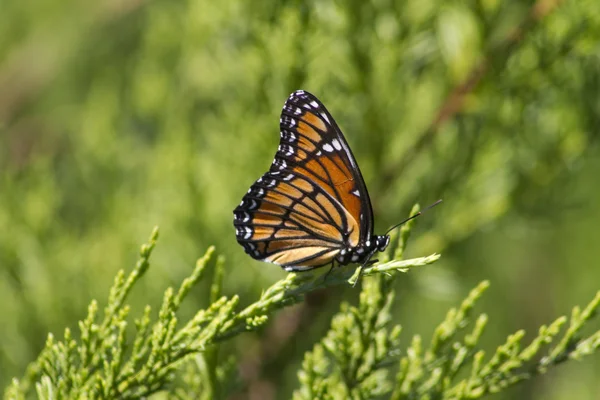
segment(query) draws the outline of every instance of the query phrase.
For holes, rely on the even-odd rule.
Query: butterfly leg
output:
[[[327,279],[327,278],[334,268],[334,261],[336,260],[332,260],[331,264],[331,268],[328,271],[324,276],[324,281],[328,280]]]

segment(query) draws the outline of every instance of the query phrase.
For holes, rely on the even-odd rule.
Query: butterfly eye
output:
[[[376,236],[377,250],[381,252],[385,250],[389,244],[390,238],[388,235],[383,235],[385,236]]]

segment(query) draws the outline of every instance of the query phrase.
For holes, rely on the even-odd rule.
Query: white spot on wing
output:
[[[280,134],[281,138],[286,141],[292,143],[296,140],[296,136],[293,132],[287,131],[283,130],[285,131],[281,131]]]
[[[338,150],[338,151],[342,149],[342,147],[340,143],[337,138],[335,139],[333,139],[332,143],[336,150]]]
[[[315,101],[311,101],[310,104],[312,107],[317,108],[318,108],[318,103]]]
[[[321,113],[321,117],[329,124],[330,124],[330,122],[326,114],[325,113]]]
[[[289,272],[294,271],[306,271],[311,269],[314,267],[306,266],[285,266],[284,269]]]
[[[360,197],[360,193],[358,189],[353,191],[352,190],[352,194],[357,195],[355,196]]]
[[[323,145],[323,150],[327,151],[328,152],[333,152],[334,149],[333,148],[329,143],[325,143],[327,144]]]

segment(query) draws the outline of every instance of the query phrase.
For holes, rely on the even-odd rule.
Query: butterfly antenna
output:
[[[398,227],[415,218],[421,215],[428,210],[436,206],[442,202],[442,199],[439,199],[439,200],[432,204],[428,206],[424,209],[411,216],[399,223],[393,226],[385,232],[386,235],[391,231]]]

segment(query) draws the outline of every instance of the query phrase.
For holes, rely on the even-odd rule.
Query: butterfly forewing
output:
[[[373,217],[371,204],[363,177],[352,153],[342,133],[334,119],[323,104],[313,95],[305,91],[299,90],[292,94],[284,106],[280,121],[282,145],[285,139],[289,139],[299,135],[298,146],[300,150],[296,158],[304,158],[304,152],[311,150],[314,144],[316,150],[314,156],[307,161],[305,167],[309,169],[320,178],[324,178],[324,187],[340,201],[360,226],[360,239],[367,240],[373,233]],[[331,193],[336,189],[336,193]]]
[[[269,171],[254,183],[234,212],[237,240],[253,258],[278,264],[289,270],[307,270],[327,264],[344,248],[357,246],[359,242],[367,240],[372,236],[372,211],[367,191],[356,162],[341,132],[325,107],[312,95],[304,91],[296,91],[286,101],[280,118],[281,138],[279,148]]]

